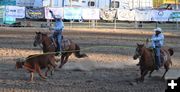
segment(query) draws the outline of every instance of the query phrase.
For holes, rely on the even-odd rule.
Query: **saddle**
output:
[[[70,44],[71,44],[70,40],[68,39],[63,38],[61,44],[61,50],[63,50],[64,51],[69,49],[70,48]],[[58,44],[58,40],[57,39],[53,39],[52,41],[54,45],[54,46],[56,49],[57,52],[59,49]]]
[[[165,49],[161,48],[160,53],[160,61],[161,59],[160,64],[161,66],[166,62],[168,58],[167,59],[168,56],[167,51]],[[153,49],[151,48],[148,49],[152,52],[152,56],[154,56],[154,63],[155,61],[155,53]]]

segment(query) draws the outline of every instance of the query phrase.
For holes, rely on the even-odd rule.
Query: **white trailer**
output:
[[[152,9],[153,7],[153,0],[128,0],[129,4],[129,8],[132,9]]]
[[[110,8],[126,9],[142,9],[153,8],[153,1],[151,0],[110,0]]]
[[[48,6],[55,7],[64,7],[69,6],[84,7],[89,7],[104,8],[113,8],[128,9],[133,9],[138,8],[142,9],[151,8],[153,7],[153,1],[151,0],[43,0],[43,4],[48,4],[46,3],[51,4]]]
[[[48,7],[66,7],[70,6],[75,7],[91,7],[102,8],[106,8],[104,7],[109,8],[110,2],[112,0],[43,0],[43,6]]]

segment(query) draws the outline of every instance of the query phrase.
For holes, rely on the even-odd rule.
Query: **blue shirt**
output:
[[[55,23],[54,27],[55,31],[63,31],[64,25],[64,24],[61,18],[56,18],[54,14],[51,12],[50,12],[52,17],[55,19]]]
[[[55,19],[55,26],[54,26],[56,31],[60,31],[58,30],[63,31],[64,25],[63,21],[61,20],[63,19]]]
[[[152,43],[151,45],[154,49],[156,46],[161,47],[162,47],[164,43],[164,36],[161,32],[160,35],[159,33],[157,37],[155,34],[154,34],[151,39]]]

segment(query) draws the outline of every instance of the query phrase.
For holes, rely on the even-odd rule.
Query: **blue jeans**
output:
[[[159,68],[161,63],[160,52],[160,47],[156,47],[155,50],[155,58],[156,64]]]
[[[54,33],[50,36],[52,39],[56,39],[58,43],[57,45],[58,47],[57,46],[57,51],[61,51],[62,49],[61,42],[62,44],[62,36],[61,32],[58,32],[57,31],[53,32]]]

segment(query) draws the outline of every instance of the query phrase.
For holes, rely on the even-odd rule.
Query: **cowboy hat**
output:
[[[157,31],[162,32],[162,29],[160,27],[156,27],[158,28],[154,29],[155,33]]]
[[[60,15],[55,15],[56,18],[61,19],[63,17]]]

